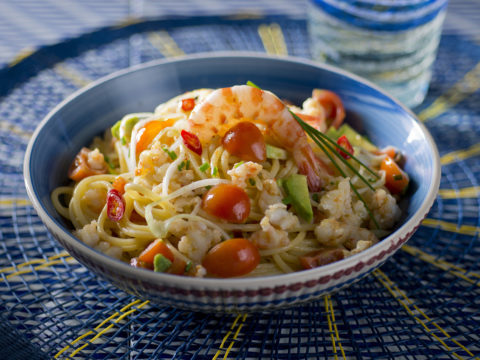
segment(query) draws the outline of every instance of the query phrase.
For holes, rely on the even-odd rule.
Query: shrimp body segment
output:
[[[189,130],[197,135],[202,143],[208,143],[215,135],[222,136],[233,126],[242,121],[250,121],[256,124],[267,139],[291,152],[300,172],[307,176],[308,185],[311,191],[318,191],[322,188],[324,180],[327,175],[313,151],[308,141],[307,135],[291,114],[283,102],[271,92],[246,85],[238,85],[233,87],[218,89],[214,91],[201,103],[196,106],[191,113],[188,120]]]

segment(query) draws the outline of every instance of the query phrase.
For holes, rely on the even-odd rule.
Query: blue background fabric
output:
[[[0,1],[0,220],[0,359],[84,358],[154,359],[327,359],[472,359],[480,356],[480,145],[480,7],[475,0],[451,0],[430,89],[425,102],[414,110],[436,140],[442,163],[441,189],[433,208],[412,239],[380,269],[352,286],[310,304],[269,313],[249,314],[202,314],[154,305],[127,294],[96,277],[67,254],[46,230],[28,200],[23,183],[22,164],[27,143],[37,124],[57,104],[80,87],[111,72],[154,59],[206,51],[243,50],[310,57],[305,18],[305,3],[301,1],[123,1],[21,1]]]

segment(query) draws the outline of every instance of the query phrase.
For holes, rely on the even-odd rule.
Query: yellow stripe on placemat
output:
[[[59,259],[63,258],[63,260],[69,260],[73,259],[68,253],[64,252],[56,255],[51,256],[46,259],[35,259],[22,263],[21,264],[0,269],[0,273],[13,272],[5,277],[8,278],[13,276],[30,272],[38,268],[43,268],[47,266],[58,264]],[[18,270],[31,265],[38,265],[35,267],[23,270]]]
[[[480,232],[480,228],[475,226],[469,225],[462,225],[458,226],[457,224],[441,220],[427,218],[422,221],[421,225],[425,226],[439,228],[443,230],[458,233],[464,235],[468,235],[475,236]]]
[[[78,343],[82,340],[90,335],[94,335],[87,340],[84,344],[74,349],[67,357],[70,358],[74,358],[79,352],[99,338],[126,317],[149,303],[148,299],[134,308],[129,309],[142,301],[140,299],[136,299],[105,319],[92,330],[90,330],[76,338],[67,345],[60,350],[55,354],[54,358],[57,358],[69,349],[74,345]],[[108,322],[109,324],[105,326]]]
[[[63,264],[65,260],[66,261],[75,260],[73,257],[69,256],[59,260],[55,260],[47,262],[44,263],[33,267],[34,268],[25,269],[16,271],[4,277],[7,279],[9,279],[15,276],[26,274],[33,272],[34,270],[38,270],[59,264]],[[4,279],[0,277],[0,282],[4,281]]]
[[[332,346],[335,359],[338,359],[337,350],[337,343],[344,360],[346,358],[340,339],[338,331],[336,324],[332,301],[329,295],[324,296],[325,310],[327,315],[327,319],[332,342]]]
[[[404,244],[401,249],[409,254],[418,258],[441,269],[470,283],[476,285],[480,287],[480,283],[478,279],[480,279],[480,274],[473,272],[468,271],[458,266],[443,260],[437,258],[415,247]],[[471,277],[477,278],[477,280],[472,279]]]
[[[168,32],[163,30],[158,32],[152,32],[148,34],[147,38],[154,47],[158,49],[163,56],[168,57],[172,57],[184,55],[184,51],[180,48],[173,38],[170,36]]]
[[[478,90],[480,87],[480,63],[479,63],[459,81],[443,95],[438,98],[428,107],[419,113],[418,117],[422,122],[436,117],[443,113]]]
[[[17,206],[27,206],[31,205],[31,203],[28,199],[20,198],[9,198],[7,199],[3,198],[1,199],[0,200],[0,206],[3,207],[16,205]]]
[[[247,314],[238,314],[234,321],[230,327],[228,332],[225,335],[219,347],[212,360],[216,360],[222,353],[224,351],[225,351],[223,359],[228,359],[228,355],[237,339],[240,332],[247,318]],[[232,333],[234,334],[232,340],[227,348],[223,347]],[[238,328],[234,331],[234,330],[238,323]]]
[[[277,23],[273,23],[269,25],[260,25],[258,29],[258,33],[260,37],[266,52],[270,54],[279,55],[288,55],[287,47],[285,41],[281,28]]]
[[[455,151],[444,155],[440,159],[442,165],[446,165],[451,163],[471,157],[475,156],[480,155],[480,144],[476,144],[469,148],[468,149]]]
[[[88,85],[93,80],[73,69],[64,64],[58,64],[54,66],[54,70],[60,75],[68,80],[76,86],[78,87],[82,87]]]
[[[440,189],[438,193],[441,198],[445,199],[469,198],[477,198],[480,194],[480,186],[473,186],[475,187],[470,187],[458,189]]]
[[[410,298],[408,298],[405,292],[397,287],[387,276],[387,275],[377,268],[373,273],[376,278],[387,290],[402,306],[408,313],[411,316],[424,327],[428,334],[430,335],[443,345],[446,350],[459,359],[465,359],[453,351],[451,347],[446,344],[444,340],[434,333],[432,329],[428,325],[432,325],[442,333],[445,338],[454,343],[472,357],[475,355],[463,345],[452,337],[441,327],[428,316],[417,306],[414,303]],[[424,321],[419,317],[423,317],[426,321]]]
[[[13,124],[6,121],[6,120],[4,121],[0,121],[0,131],[4,131],[10,133],[29,139],[32,135],[34,133],[27,131],[26,131],[19,127]]]

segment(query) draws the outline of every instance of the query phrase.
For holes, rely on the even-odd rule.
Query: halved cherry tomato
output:
[[[260,255],[258,250],[249,240],[242,238],[233,238],[220,243],[215,246],[207,253],[202,262],[202,264],[209,274],[216,276],[225,278],[246,275],[255,269],[258,265],[260,261]]]
[[[233,223],[241,223],[246,220],[250,212],[250,200],[246,192],[241,187],[231,184],[219,184],[208,190],[204,196],[202,206],[205,211],[210,214]]]
[[[195,99],[193,98],[188,98],[186,99],[182,99],[182,103],[181,107],[183,111],[192,111],[195,106]]]
[[[382,149],[377,151],[377,154],[384,154],[388,156],[393,159],[395,159],[396,153],[397,153],[396,149],[392,146],[388,146]]]
[[[386,155],[381,164],[380,169],[385,171],[385,185],[389,191],[393,194],[403,194],[406,190],[410,181],[408,176],[393,159]]]
[[[388,146],[376,152],[378,154],[383,154],[387,155],[396,162],[402,170],[406,160],[404,155],[403,155],[401,151],[392,146]]]
[[[84,147],[80,151],[76,156],[74,160],[69,169],[68,174],[69,178],[77,182],[89,176],[96,175],[104,174],[108,172],[108,168],[106,163],[104,162],[98,168],[94,168],[89,164],[88,159],[88,155],[92,150]]]
[[[327,249],[311,253],[305,256],[299,257],[300,263],[304,269],[310,269],[321,266],[329,264],[344,259],[344,252],[340,249]]]
[[[110,189],[107,194],[107,215],[109,219],[116,222],[122,220],[125,210],[125,201],[120,193],[115,189]]]
[[[199,139],[196,135],[185,130],[181,130],[181,136],[186,147],[192,151],[199,155],[202,155],[202,147],[201,143]]]
[[[173,254],[166,244],[162,239],[157,239],[150,243],[147,247],[138,257],[139,261],[149,264],[153,264],[154,259],[155,255],[160,254],[164,256],[173,263],[174,261],[174,256]]]
[[[138,131],[136,135],[136,156],[138,157],[142,151],[144,151],[148,147],[159,132],[165,128],[171,126],[175,123],[175,119],[167,119],[169,120],[161,121],[155,120],[147,123],[140,129]]]
[[[250,122],[244,121],[246,122],[241,122],[229,129],[223,137],[222,142],[223,147],[231,154],[236,156],[245,161],[250,161],[261,162],[266,160],[266,144],[263,135],[257,126]]]
[[[351,144],[348,139],[344,134],[337,139],[337,144],[343,148],[351,154],[353,154],[354,150]],[[343,158],[348,160],[351,156],[344,151],[340,150],[342,149],[337,148],[337,151]]]
[[[186,265],[187,265],[185,261],[178,257],[174,257],[174,260],[171,265],[167,272],[171,274],[179,275],[183,275],[185,273]]]
[[[312,93],[312,98],[318,102],[324,108],[325,112],[326,121],[331,123],[326,125],[333,126],[338,129],[338,128],[342,123],[345,116],[345,112],[343,104],[341,100],[338,95],[331,91],[319,89],[314,89]]]

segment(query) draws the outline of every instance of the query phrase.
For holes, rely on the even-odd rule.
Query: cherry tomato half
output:
[[[380,169],[385,171],[385,185],[389,191],[393,194],[401,194],[405,192],[408,186],[409,182],[409,178],[408,176],[393,159],[386,155],[381,164]]]
[[[241,187],[231,184],[220,184],[211,188],[204,196],[202,206],[205,211],[210,214],[219,218],[235,223],[241,223],[246,220],[250,212],[250,200],[245,191]]]
[[[249,273],[257,267],[260,261],[260,255],[258,250],[249,240],[242,238],[233,238],[220,243],[215,246],[207,253],[202,262],[202,264],[209,274],[216,276],[225,278],[245,275]]]
[[[195,100],[196,99],[192,98],[181,99],[182,104],[181,107],[183,111],[192,111],[195,106]]]
[[[152,265],[156,254],[161,254],[165,256],[169,260],[172,262],[174,261],[174,256],[173,254],[166,244],[162,239],[156,239],[147,246],[138,257],[138,260]]]
[[[136,156],[139,157],[140,153],[146,149],[147,149],[158,133],[165,128],[171,126],[175,123],[175,119],[167,119],[169,120],[161,121],[157,120],[151,121],[147,123],[140,129],[138,131],[136,135]]]
[[[266,144],[263,135],[256,125],[250,122],[244,121],[246,122],[241,122],[229,129],[223,138],[222,143],[223,147],[231,154],[236,156],[245,161],[250,161],[261,162],[266,160]]]

